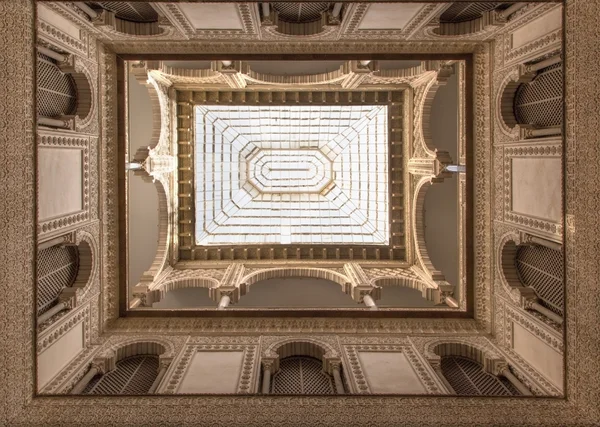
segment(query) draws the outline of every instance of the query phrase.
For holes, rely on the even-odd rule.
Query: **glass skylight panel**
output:
[[[388,119],[387,106],[376,105],[242,106],[196,106],[195,172],[196,176],[196,244],[202,246],[238,244],[340,244],[389,245],[388,178]]]

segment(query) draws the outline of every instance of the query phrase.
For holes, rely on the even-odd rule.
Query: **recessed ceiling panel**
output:
[[[196,244],[201,246],[247,244],[342,244],[389,245],[388,178],[388,106],[382,105],[230,106],[202,105],[196,107],[195,183],[196,187]]]
[[[239,15],[237,5],[233,3],[179,3],[178,5],[195,29],[234,29],[239,30],[243,29],[242,22]]]
[[[401,30],[409,23],[426,4],[420,3],[376,3],[370,5],[358,28],[360,30],[377,30],[390,29]]]

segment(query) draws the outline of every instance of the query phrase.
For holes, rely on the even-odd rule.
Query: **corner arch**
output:
[[[346,289],[348,283],[350,283],[350,279],[346,276],[334,271],[322,268],[284,267],[286,268],[277,268],[260,270],[249,274],[242,279],[242,283],[246,283],[249,287],[253,284],[260,281],[276,278],[288,278],[292,277],[315,278],[329,280],[342,286],[342,290]]]
[[[156,289],[149,291],[147,297],[147,304],[151,305],[162,300],[168,292],[179,289],[190,288],[215,288],[219,286],[219,281],[215,279],[206,277],[196,277],[192,278],[182,278],[169,281],[162,284]]]
[[[436,302],[435,296],[439,289],[430,286],[425,282],[419,279],[406,277],[388,276],[386,277],[381,277],[373,280],[373,286],[384,287],[403,287],[417,290],[421,292],[422,297],[430,301]]]
[[[433,280],[445,280],[445,276],[434,265],[429,256],[425,238],[425,221],[423,213],[426,193],[429,188],[434,182],[431,177],[424,177],[416,185],[413,201],[412,216],[412,222],[416,256],[420,266],[425,273]]]

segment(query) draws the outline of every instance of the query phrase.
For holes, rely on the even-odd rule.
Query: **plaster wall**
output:
[[[561,222],[561,189],[561,175],[562,167],[560,158],[526,157],[526,158],[512,158],[512,210],[519,213],[556,222]]]
[[[557,29],[561,28],[562,22],[562,7],[553,10],[546,14],[515,30],[511,35],[511,39],[512,49],[517,48],[535,40]]]
[[[38,180],[39,184],[38,201],[38,220],[41,221],[66,215],[83,210],[83,180],[82,173],[83,167],[82,150],[75,149],[40,147],[38,151]]]
[[[42,388],[65,367],[84,349],[84,338],[83,321],[74,326],[71,330],[66,333],[40,354],[38,355],[37,368],[38,391]]]
[[[399,352],[359,352],[359,358],[368,383],[372,393],[379,394],[383,393],[406,394],[416,394],[425,393],[425,389],[415,373],[411,364],[403,353]]]
[[[563,359],[562,355],[554,350],[541,340],[522,326],[516,323],[512,323],[513,333],[513,349],[518,354],[528,363],[561,390],[563,385]]]
[[[428,189],[425,200],[425,238],[429,256],[435,267],[443,272],[448,282],[453,285],[458,285],[458,178],[454,175],[449,178],[445,178],[443,182],[433,185]],[[439,88],[433,101],[430,119],[430,127],[433,146],[439,150],[448,151],[455,163],[458,159],[458,117],[457,113],[458,97],[458,79],[456,73],[448,79],[447,84]]]
[[[69,35],[77,39],[80,39],[80,30],[77,26],[67,19],[61,16],[47,7],[40,3],[38,3],[37,6],[38,15],[38,19],[42,20],[50,24]]]
[[[227,394],[236,392],[237,387],[242,365],[243,352],[239,351],[226,351],[200,352],[194,354],[180,387],[177,393],[222,393]]]
[[[129,171],[128,205],[129,209],[129,285],[130,289],[137,284],[141,276],[151,265],[155,257],[158,245],[158,195],[154,183],[144,181],[141,177]],[[138,148],[148,146],[152,135],[152,113],[150,97],[147,88],[136,80],[134,76],[130,75],[129,82],[129,154],[131,160]]]

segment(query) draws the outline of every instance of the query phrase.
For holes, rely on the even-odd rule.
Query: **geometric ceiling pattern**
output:
[[[201,246],[259,244],[333,244],[388,245],[390,237],[389,204],[388,105],[256,105],[195,105],[195,146],[194,151],[196,224],[195,229],[195,244]]]

